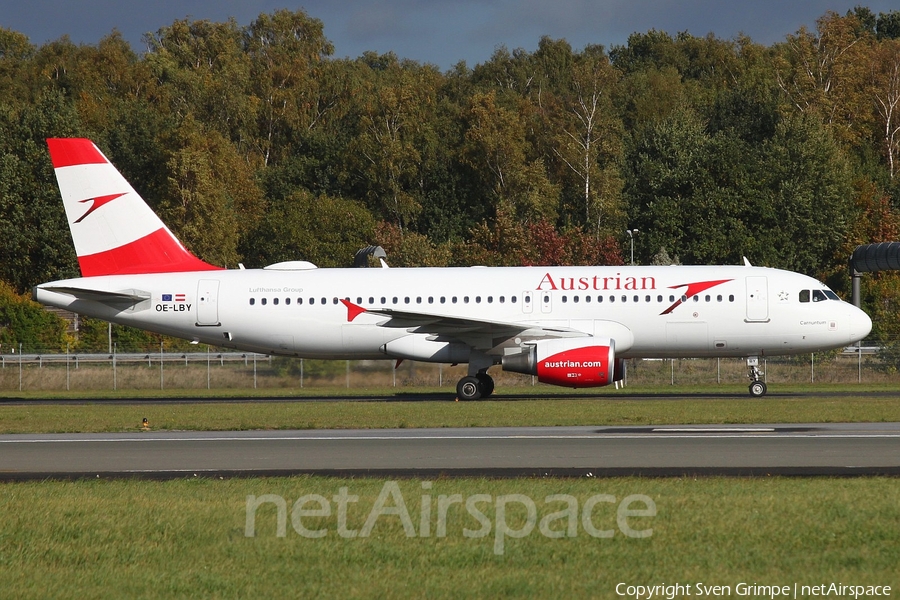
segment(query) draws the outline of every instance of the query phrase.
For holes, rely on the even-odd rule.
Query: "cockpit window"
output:
[[[824,290],[801,290],[798,296],[800,302],[804,303],[812,301],[813,302],[819,302],[827,300],[841,300],[833,291],[826,289]]]

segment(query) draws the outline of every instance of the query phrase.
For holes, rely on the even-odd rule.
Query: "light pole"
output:
[[[625,230],[630,239],[631,251],[631,265],[634,265],[634,236],[639,233],[639,229],[633,229]]]

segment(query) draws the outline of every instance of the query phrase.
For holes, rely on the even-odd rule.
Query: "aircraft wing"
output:
[[[354,304],[346,300],[341,300],[348,307],[348,321],[352,321],[360,314],[365,313],[387,317],[379,326],[406,329],[411,333],[420,333],[432,335],[441,341],[459,341],[479,350],[487,351],[512,338],[520,338],[522,342],[550,338],[575,337],[591,337],[587,333],[572,328],[548,326],[535,323],[520,323],[468,318],[386,308],[367,309]]]

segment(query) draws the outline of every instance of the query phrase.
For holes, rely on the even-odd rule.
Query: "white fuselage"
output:
[[[43,284],[34,289],[37,301],[113,322],[224,347],[290,356],[341,359],[411,358],[464,363],[419,348],[421,341],[452,340],[458,333],[434,334],[384,315],[365,312],[351,317],[342,299],[369,310],[395,311],[440,319],[468,319],[501,324],[513,323],[614,339],[618,357],[631,358],[758,356],[803,353],[846,346],[863,338],[871,329],[871,320],[859,309],[839,299],[821,283],[804,275],[768,268],[743,266],[583,267],[324,269],[315,268],[236,270],[90,277]],[[113,293],[138,293],[147,299],[130,306],[57,291],[51,289],[71,288]],[[527,335],[484,343],[493,357],[513,350],[527,340]]]

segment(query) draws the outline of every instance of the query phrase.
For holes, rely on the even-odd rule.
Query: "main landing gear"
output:
[[[457,385],[457,398],[464,401],[484,399],[491,395],[494,390],[494,381],[484,370],[472,375],[461,378]]]
[[[751,381],[749,388],[749,393],[754,397],[763,397],[767,392],[767,385],[762,379],[763,373],[759,368],[759,362],[758,357],[748,357],[747,364],[749,371],[749,377]]]

